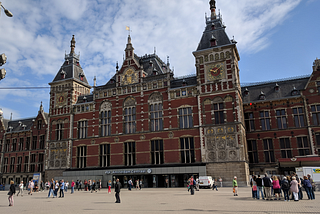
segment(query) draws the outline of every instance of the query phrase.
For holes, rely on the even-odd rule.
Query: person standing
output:
[[[199,179],[200,178],[196,177],[196,191],[199,191]]]
[[[69,184],[68,180],[65,184],[65,192],[67,192]]]
[[[120,196],[121,182],[120,184],[119,179],[116,179],[115,190],[116,194],[115,192],[116,202],[114,203],[120,203]]]
[[[59,188],[59,183],[57,179],[55,182],[55,186],[54,197],[58,198],[57,197],[57,196]]]
[[[139,190],[141,190],[142,186],[142,179],[140,179],[139,184]]]
[[[257,189],[256,176],[253,175],[252,182],[251,186],[252,184],[252,189],[253,199],[257,199]]]
[[[222,178],[220,176],[219,180],[220,184],[220,187],[222,187]]]
[[[234,175],[233,184],[234,196],[238,196],[238,190],[237,177],[235,176]]]
[[[307,176],[304,176],[304,178],[303,185],[307,194],[309,200],[313,199],[311,194],[312,186],[310,181]]]
[[[108,193],[111,194],[111,180],[109,180],[108,183]]]
[[[292,192],[294,199],[294,201],[299,201],[298,192],[299,194],[299,189],[298,185],[299,185],[297,181],[295,176],[293,176],[292,179],[293,180],[289,183],[291,184],[290,191]]]
[[[52,178],[51,182],[48,181],[49,187],[49,189],[48,198],[51,196],[51,193],[54,198],[54,181]]]
[[[9,202],[9,206],[13,206],[14,204],[13,196],[15,193],[15,189],[14,182],[12,179],[10,182],[10,186],[8,194],[9,196],[8,198]]]
[[[263,179],[264,186],[266,195],[266,200],[270,200],[272,199],[271,196],[271,192],[272,182],[270,178],[269,178],[267,173],[265,173],[265,177]]]
[[[277,176],[274,176],[274,179],[272,183],[275,196],[275,199],[273,200],[281,200],[280,197],[281,190],[280,183],[280,182]]]
[[[94,179],[92,182],[91,189],[91,193],[94,192],[96,192],[96,182]]]
[[[193,178],[193,176],[191,176],[190,180],[190,184],[189,184],[191,192],[191,195],[194,195],[194,182],[195,182]]]
[[[212,190],[216,189],[216,191],[218,191],[217,186],[217,179],[215,179],[211,182],[213,182],[212,189]]]
[[[136,182],[136,190],[138,190],[140,182],[139,183],[139,179],[137,179]]]
[[[307,174],[308,179],[310,182],[312,186],[310,194],[311,196],[311,200],[314,200],[315,198],[315,192],[314,194],[315,188],[315,184],[313,179],[312,179],[310,174]]]
[[[23,189],[24,185],[22,180],[19,185],[19,193],[18,191],[17,196],[18,196],[20,192],[22,197],[23,197]]]
[[[74,180],[72,180],[71,187],[71,194],[75,193],[74,192],[74,188],[75,184]]]
[[[65,185],[64,180],[61,180],[60,189],[60,194],[59,198],[64,197],[64,191]]]
[[[284,196],[284,201],[290,201],[289,198],[289,193],[290,185],[287,179],[287,177],[283,177],[283,179],[281,183],[281,188],[283,192]]]
[[[260,177],[260,176],[259,174],[257,179],[256,177],[257,189],[257,197],[258,201],[260,198],[260,194],[261,192],[261,197],[264,201],[265,197],[264,199],[263,188],[263,181]]]
[[[87,191],[88,189],[88,183],[86,179],[84,181],[84,191]]]
[[[82,192],[82,180],[80,180],[79,183],[78,191],[81,190]]]
[[[132,181],[131,177],[128,182],[128,186],[130,192],[131,191]]]

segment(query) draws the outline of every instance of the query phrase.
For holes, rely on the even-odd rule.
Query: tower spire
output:
[[[70,45],[71,49],[70,54],[73,54],[74,52],[76,40],[75,42],[74,34],[71,41],[71,47]]]
[[[214,19],[216,19],[216,1],[214,0],[210,0],[209,5],[210,3],[211,16],[212,21]]]

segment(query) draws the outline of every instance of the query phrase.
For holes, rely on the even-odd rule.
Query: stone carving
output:
[[[213,137],[209,137],[208,139],[207,137],[207,149],[210,150],[214,150],[216,146],[215,143],[214,138]]]
[[[60,162],[61,161],[57,160],[55,162],[55,167],[60,167]]]
[[[173,132],[169,132],[168,136],[171,140],[174,136]]]
[[[204,102],[204,105],[208,105],[211,104],[211,100],[210,99],[206,99]]]
[[[119,138],[117,136],[114,140],[115,142],[119,142]]]
[[[216,153],[214,152],[208,152],[208,160],[211,161],[215,161],[216,159]]]
[[[125,107],[130,106],[134,106],[135,104],[135,99],[133,97],[129,97],[125,99],[127,100],[124,101],[124,105]]]
[[[218,144],[218,148],[221,149],[225,149],[225,142],[223,141],[221,141],[216,144]]]
[[[55,147],[54,143],[50,143],[50,147],[52,148]]]
[[[50,167],[54,167],[54,161],[50,161],[49,164]]]
[[[140,140],[144,140],[145,139],[145,135],[141,135],[140,138]]]
[[[228,127],[227,130],[228,133],[234,133],[235,131],[234,127]]]
[[[230,160],[235,160],[237,158],[237,154],[235,150],[231,150],[230,152],[229,150],[229,156]]]
[[[67,146],[66,142],[63,142],[62,145],[63,149],[64,148]]]
[[[66,167],[66,162],[67,161],[63,160],[61,162],[61,167]]]
[[[207,135],[211,135],[214,134],[214,129],[212,128],[208,128],[210,129],[207,129],[206,133]]]
[[[152,93],[149,98],[148,101],[150,103],[158,102],[162,102],[162,95],[158,92],[154,92],[156,93]]]
[[[91,140],[91,145],[94,145],[95,144],[95,140]]]
[[[110,102],[109,101],[105,101],[101,104],[100,109],[100,113],[102,111],[106,111],[111,109],[112,106]]]
[[[230,96],[226,96],[224,100],[226,102],[232,102],[233,100],[234,99]]]
[[[60,143],[58,143],[57,142],[56,147],[60,147]]]
[[[226,152],[224,151],[219,151],[218,158],[221,160],[225,160],[226,156]]]

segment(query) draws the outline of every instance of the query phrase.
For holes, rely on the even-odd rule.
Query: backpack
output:
[[[286,180],[284,180],[281,186],[283,190],[284,189],[289,189],[289,182]]]

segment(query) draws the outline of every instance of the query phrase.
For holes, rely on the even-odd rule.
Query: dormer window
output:
[[[9,126],[9,132],[12,132],[13,128],[12,126]]]
[[[153,75],[157,75],[158,74],[157,70],[153,70]]]
[[[116,80],[112,79],[111,78],[110,83],[114,83],[115,81]]]
[[[262,90],[259,96],[259,100],[265,100],[266,98],[266,97],[263,91]]]
[[[66,72],[62,70],[60,74],[61,74],[61,79],[65,79],[66,77]]]
[[[249,95],[249,91],[247,87],[244,92],[244,95],[247,96]]]
[[[84,76],[81,72],[79,75],[80,80],[83,81]]]
[[[278,86],[277,82],[274,88],[274,89],[277,93],[280,89],[279,84]]]
[[[152,67],[153,65],[153,63],[150,59],[149,64],[149,66]]]
[[[212,35],[210,42],[211,43],[211,47],[216,46],[217,45],[216,40],[216,38]]]
[[[184,80],[186,79],[183,79],[182,86],[186,86],[187,84],[188,83]]]
[[[26,128],[26,125],[22,125],[23,130],[27,129]]]
[[[211,28],[213,31],[215,29],[215,25],[216,24],[212,23]]]
[[[291,93],[292,97],[293,96],[299,95],[299,91],[295,88],[297,87],[293,87],[293,89]]]

